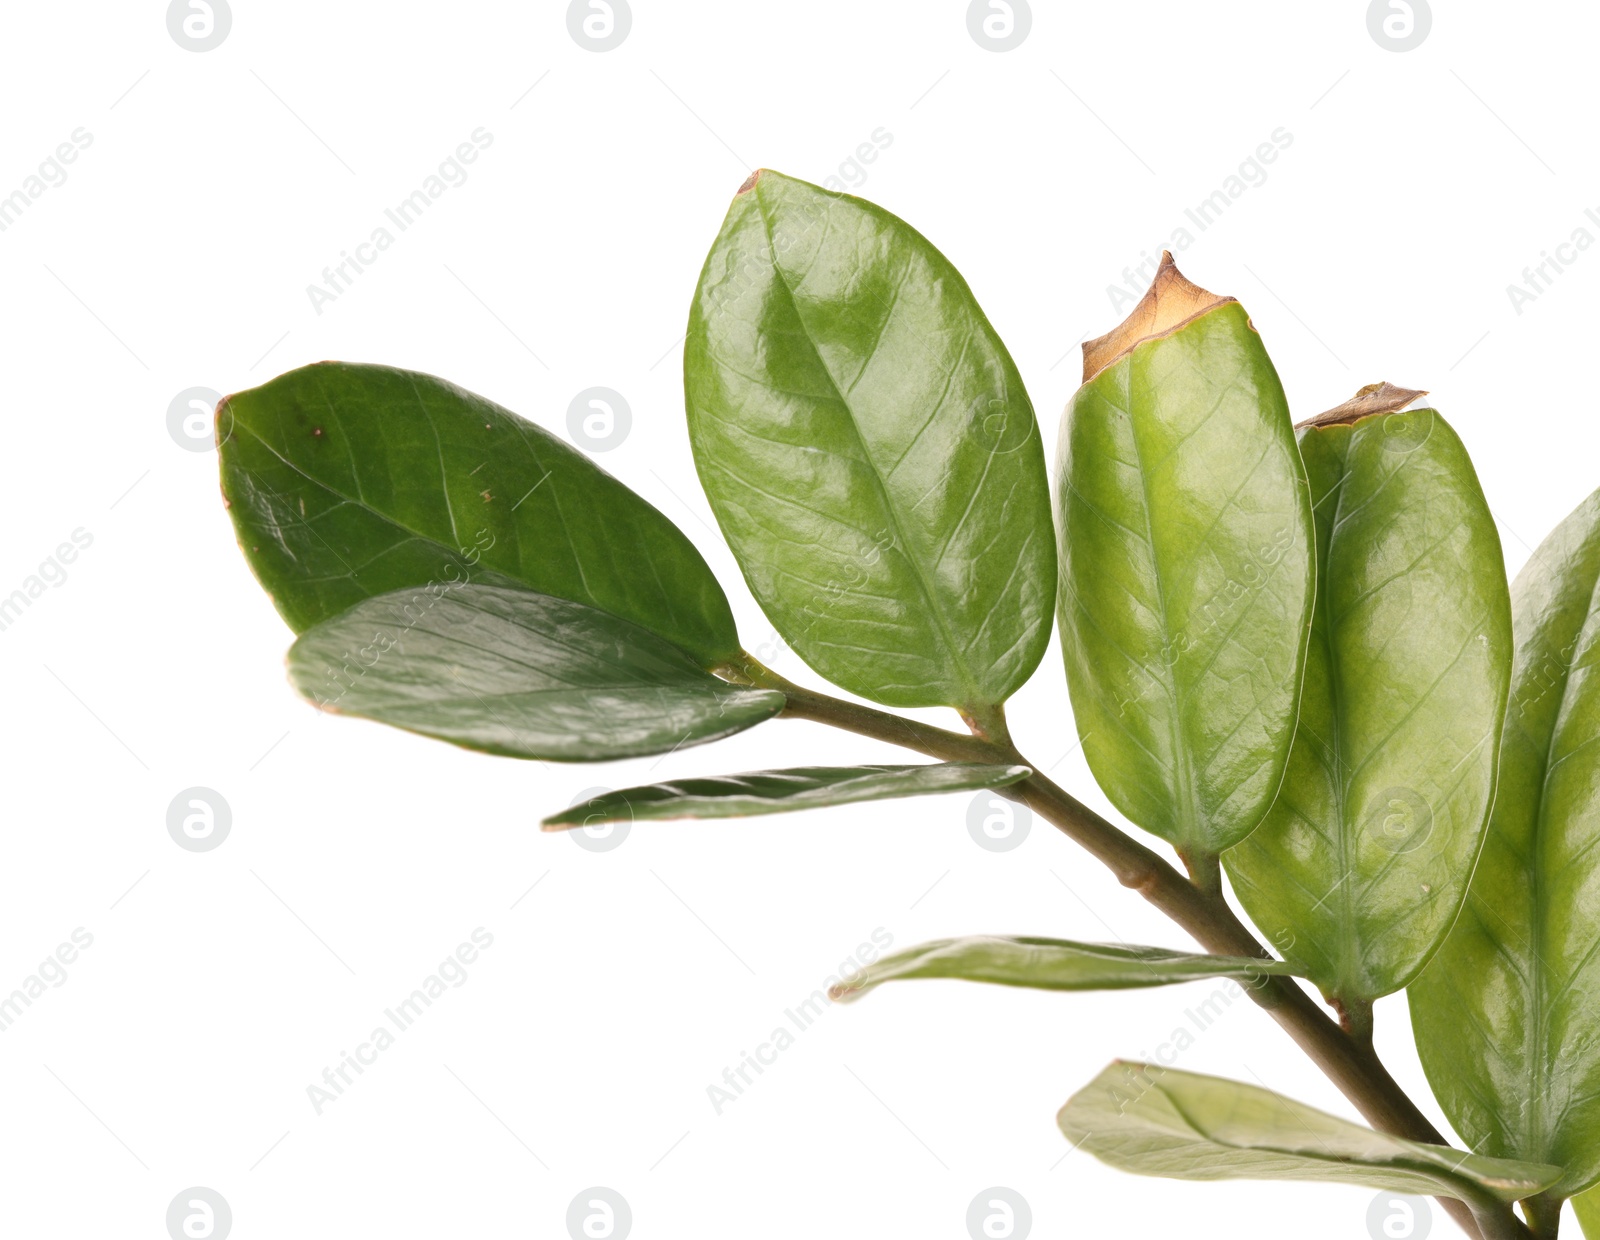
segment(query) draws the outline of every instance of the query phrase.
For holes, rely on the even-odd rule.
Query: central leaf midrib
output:
[[[951,631],[922,566],[906,538],[892,496],[860,430],[856,413],[818,349],[810,327],[778,260],[766,207],[758,184],[754,193],[773,272],[802,330],[802,336],[839,403],[844,409],[899,546],[904,547],[904,556],[948,654],[966,690],[968,701],[952,705],[972,706],[995,705],[980,700],[975,677]],[[889,324],[887,314],[879,337]]]
[[[1324,572],[1322,564],[1317,566],[1316,605],[1323,619],[1323,643],[1328,655],[1328,678],[1333,725],[1330,731],[1333,769],[1334,819],[1336,826],[1339,899],[1338,943],[1340,960],[1334,981],[1355,985],[1359,952],[1354,931],[1355,916],[1350,849],[1352,825],[1348,820],[1348,799],[1346,751],[1340,689],[1341,660],[1334,634],[1329,581],[1349,473],[1348,456],[1351,445],[1347,436],[1343,454],[1338,455],[1339,477],[1335,484],[1337,493],[1329,531],[1326,556],[1328,571]],[[1335,997],[1344,999],[1368,997],[1336,993]],[[1313,511],[1313,538],[1315,534],[1315,515]]]
[[[1177,833],[1191,849],[1197,844],[1210,848],[1211,841],[1196,840],[1198,816],[1193,787],[1194,776],[1189,748],[1185,742],[1183,696],[1174,664],[1163,654],[1159,663],[1172,705],[1172,722],[1168,730],[1173,750],[1173,773],[1179,785],[1176,792],[1187,821]],[[1149,473],[1146,467],[1136,418],[1133,410],[1134,356],[1122,359],[1126,381],[1125,409],[1129,422],[1129,433],[1140,483],[1140,496],[1145,519],[1146,541],[1150,551],[1152,574],[1162,629],[1169,648],[1174,637],[1164,585],[1152,508]],[[1184,856],[1186,864],[1194,859]]]

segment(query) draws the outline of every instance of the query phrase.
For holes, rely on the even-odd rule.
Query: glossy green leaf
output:
[[[1600,1240],[1600,1188],[1591,1189],[1572,1198],[1571,1203],[1575,1215],[1587,1240]]]
[[[1348,1183],[1400,1193],[1455,1196],[1471,1202],[1514,1201],[1540,1191],[1559,1175],[1559,1168],[1468,1154],[1448,1147],[1407,1141],[1327,1114],[1260,1087],[1141,1063],[1116,1061],[1068,1101],[1057,1117],[1062,1131],[1072,1142],[1112,1166],[1132,1173],[1190,1180],[1260,1179]]]
[[[1027,766],[969,763],[923,765],[796,768],[717,777],[698,777],[610,792],[542,820],[547,830],[617,821],[758,816],[869,801],[1008,786],[1033,774]]]
[[[1509,596],[1498,534],[1467,453],[1453,430],[1433,409],[1370,413],[1351,423],[1330,420],[1300,432],[1315,514],[1318,592],[1297,733],[1281,792],[1262,825],[1226,856],[1235,891],[1256,923],[1286,957],[1300,964],[1330,998],[1346,1006],[1398,991],[1415,976],[1449,930],[1465,896],[1493,796],[1512,652]],[[1390,389],[1400,405],[1422,394]]]
[[[1063,416],[1059,465],[1062,645],[1075,720],[1089,766],[1109,799],[1134,823],[1172,842],[1188,861],[1222,852],[1257,826],[1278,790],[1291,744],[1311,614],[1313,571],[1308,493],[1281,384],[1242,307],[1197,288],[1180,276],[1168,257],[1148,296],[1121,329],[1085,347],[1086,379]]]
[[[852,1000],[888,981],[917,978],[956,979],[1036,989],[1067,991],[1145,988],[1220,977],[1251,981],[1268,974],[1293,973],[1292,967],[1281,961],[1187,953],[1154,947],[1089,943],[1030,937],[975,936],[931,941],[877,961],[829,992],[835,1000]]]
[[[534,424],[438,378],[382,366],[324,362],[284,374],[258,388],[227,398],[218,409],[222,485],[245,557],[296,633],[341,612],[359,600],[400,589],[470,580],[531,589],[601,608],[669,638],[709,667],[737,656],[739,645],[727,599],[698,551],[664,515],[571,447]]]
[[[1600,1180],[1600,781],[1600,496],[1596,491],[1549,536],[1523,568],[1512,589],[1515,653],[1495,804],[1485,842],[1460,919],[1433,960],[1410,988],[1413,1026],[1422,1063],[1443,1111],[1464,1140],[1483,1153],[1558,1163],[1567,1169],[1556,1194],[1567,1197]]]
[[[404,590],[368,599],[303,633],[289,652],[290,679],[298,691],[325,710],[356,715],[493,754],[567,761],[595,761],[657,753],[709,741],[743,730],[777,714],[787,701],[781,693],[739,688],[712,677],[680,649],[648,631],[595,607],[522,590],[471,583],[458,586]]]
[[[763,170],[738,193],[707,259],[692,308],[685,352],[686,410],[698,471],[714,511],[753,592],[782,636],[818,672],[852,692],[893,706],[998,705],[1028,679],[1048,643],[1055,574],[1048,490],[1039,429],[1017,369],[959,273],[924,237],[873,204]]]

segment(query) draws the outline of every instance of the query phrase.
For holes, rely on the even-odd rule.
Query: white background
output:
[[[1588,252],[1518,314],[1506,289],[1598,209],[1592,67],[1600,9],[1436,1],[1430,36],[1402,54],[1369,37],[1365,2],[1036,4],[1030,36],[1003,55],[977,46],[959,3],[635,3],[629,38],[599,55],[568,36],[564,4],[234,2],[232,31],[215,51],[185,51],[169,36],[162,2],[6,5],[0,53],[0,196],[18,187],[79,126],[93,143],[0,237],[5,460],[0,500],[0,596],[18,587],[77,528],[94,543],[0,638],[5,763],[0,994],[18,985],[78,926],[95,942],[0,1038],[8,1233],[159,1238],[178,1190],[208,1185],[232,1204],[235,1237],[565,1237],[568,1201],[592,1184],[626,1196],[636,1237],[966,1237],[966,1207],[982,1188],[1009,1185],[1031,1202],[1034,1236],[1165,1235],[1364,1237],[1371,1193],[1353,1188],[1135,1181],[1067,1150],[1052,1116],[1111,1057],[1152,1055],[1214,986],[1070,997],[924,982],[830,1010],[719,1116],[705,1092],[879,927],[901,945],[964,932],[1013,932],[1184,945],[1183,937],[1041,822],[1014,852],[984,852],[967,833],[965,795],[745,823],[639,826],[615,852],[589,853],[535,824],[587,788],[803,762],[895,760],[894,751],[807,724],[774,722],[709,749],[586,769],[491,759],[366,723],[319,718],[284,683],[287,630],[247,570],[218,497],[215,453],[183,450],[167,432],[168,402],[193,385],[232,392],[321,357],[392,363],[446,376],[564,435],[572,395],[599,384],[626,395],[634,429],[602,462],[683,526],[724,581],[751,649],[770,640],[696,484],[681,414],[680,345],[693,284],[732,192],[758,164],[818,182],[836,174],[919,227],[961,268],[1018,360],[1050,443],[1078,376],[1077,341],[1120,320],[1108,291],[1280,127],[1290,147],[1180,258],[1192,278],[1246,303],[1303,417],[1380,378],[1429,389],[1474,453],[1514,573],[1544,533],[1600,481],[1591,354],[1600,253]],[[1183,1067],[1254,1080],[1344,1115],[1351,1110],[1267,1018],[1239,1001],[1179,1060]],[[306,1090],[478,926],[495,936],[470,973],[319,1117]],[[459,184],[320,315],[305,291],[480,126],[494,139]],[[1011,709],[1019,742],[1055,779],[1106,810],[1077,752],[1055,647]],[[168,802],[193,784],[217,789],[232,807],[232,834],[212,853],[184,852],[166,832]],[[1379,1003],[1379,1043],[1403,1082],[1424,1094],[1402,999]],[[894,139],[864,174],[840,165],[880,127]]]

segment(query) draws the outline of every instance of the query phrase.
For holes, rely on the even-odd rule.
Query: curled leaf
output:
[[[698,777],[610,792],[542,820],[547,831],[605,822],[685,818],[715,818],[756,816],[886,799],[1007,786],[1031,775],[1027,766],[972,763],[945,763],[903,766],[806,767],[715,777]]]
[[[932,941],[874,962],[850,979],[831,988],[830,998],[852,1001],[885,982],[917,978],[957,979],[1037,989],[1065,991],[1145,988],[1222,977],[1254,982],[1265,975],[1293,973],[1292,967],[1281,961],[1187,953],[1154,947],[1089,943],[1030,937],[976,936]]]
[[[1561,1175],[1558,1167],[1487,1157],[1391,1136],[1322,1112],[1263,1088],[1144,1063],[1116,1061],[1068,1101],[1057,1117],[1066,1137],[1110,1165],[1132,1173],[1190,1180],[1259,1179],[1347,1183],[1407,1194],[1450,1195],[1477,1204],[1490,1198],[1506,1203],[1528,1197],[1553,1183]]]

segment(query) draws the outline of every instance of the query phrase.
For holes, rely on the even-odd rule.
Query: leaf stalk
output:
[[[1213,890],[1188,879],[1157,853],[1132,838],[1049,779],[1017,749],[1006,732],[997,740],[984,735],[965,735],[807,689],[775,673],[745,653],[736,662],[716,670],[730,681],[783,691],[788,701],[780,717],[810,720],[904,747],[938,760],[1016,763],[1029,766],[1036,774],[997,793],[1024,804],[1106,865],[1123,885],[1137,891],[1212,954],[1273,958],[1228,905],[1218,880]],[[1450,1144],[1391,1076],[1367,1038],[1342,1027],[1290,977],[1275,976],[1245,990],[1280,1025],[1374,1128],[1412,1140],[1445,1146]],[[1469,1236],[1490,1240],[1532,1240],[1535,1236],[1508,1205],[1492,1201],[1468,1202],[1442,1196],[1440,1204]]]

